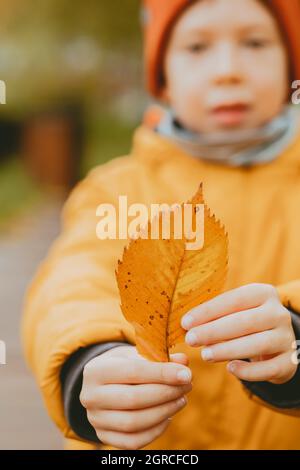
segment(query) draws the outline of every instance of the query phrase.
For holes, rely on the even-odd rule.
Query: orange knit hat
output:
[[[150,93],[155,97],[159,97],[159,93],[162,85],[162,64],[164,51],[169,33],[172,26],[179,15],[186,7],[192,4],[196,0],[143,0],[143,21],[145,37],[144,48],[145,63],[147,86]],[[290,53],[292,68],[292,80],[300,79],[300,0],[265,0],[274,12],[285,35]]]

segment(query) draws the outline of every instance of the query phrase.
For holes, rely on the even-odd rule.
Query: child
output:
[[[145,53],[149,91],[166,107],[162,112],[147,114],[147,120],[135,131],[131,155],[118,158],[93,170],[73,192],[65,207],[63,232],[49,253],[28,293],[23,329],[26,357],[36,376],[49,413],[66,437],[73,440],[73,448],[166,449],[300,449],[300,376],[294,339],[300,339],[300,251],[298,242],[300,230],[300,135],[298,118],[291,106],[291,82],[300,76],[300,2],[296,0],[146,0],[144,13],[145,29]],[[96,235],[96,207],[103,202],[118,205],[119,195],[127,195],[129,204],[137,202],[146,204],[184,202],[196,191],[200,182],[204,184],[205,199],[212,210],[224,223],[229,235],[229,273],[225,292],[183,316],[182,325],[187,330],[186,343],[177,347],[170,363],[152,363],[139,356],[135,347],[134,330],[121,313],[114,271],[125,244],[124,240],[97,240]]]

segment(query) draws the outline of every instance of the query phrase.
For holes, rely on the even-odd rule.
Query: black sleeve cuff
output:
[[[300,364],[298,364],[297,370],[293,378],[289,381],[283,384],[274,384],[265,381],[261,382],[255,382],[241,381],[243,385],[255,395],[264,401],[275,407],[285,409],[295,409],[300,408]],[[300,340],[300,315],[290,310],[294,332],[295,334],[296,340]]]
[[[100,442],[94,429],[87,419],[86,409],[82,405],[79,399],[83,380],[83,370],[85,366],[90,360],[113,348],[121,346],[128,346],[130,343],[120,342],[107,342],[109,343],[96,344],[86,348],[81,348],[73,354],[70,357],[63,366],[61,372],[60,377],[62,388],[65,415],[69,425],[76,434],[82,439],[98,443]]]

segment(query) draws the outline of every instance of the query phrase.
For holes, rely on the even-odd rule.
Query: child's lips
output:
[[[213,117],[217,122],[219,124],[225,126],[229,126],[238,125],[242,123],[246,116],[250,108],[249,104],[239,103],[235,103],[237,104],[221,105],[216,107],[212,109],[212,113]]]

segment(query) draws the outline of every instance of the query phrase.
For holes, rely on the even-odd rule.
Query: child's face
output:
[[[286,101],[288,92],[288,55],[276,20],[264,5],[257,0],[201,0],[185,10],[173,28],[165,57],[164,68],[166,84],[161,97],[170,104],[179,120],[188,128],[197,132],[211,132],[223,130],[253,128],[263,124],[277,115]]]

